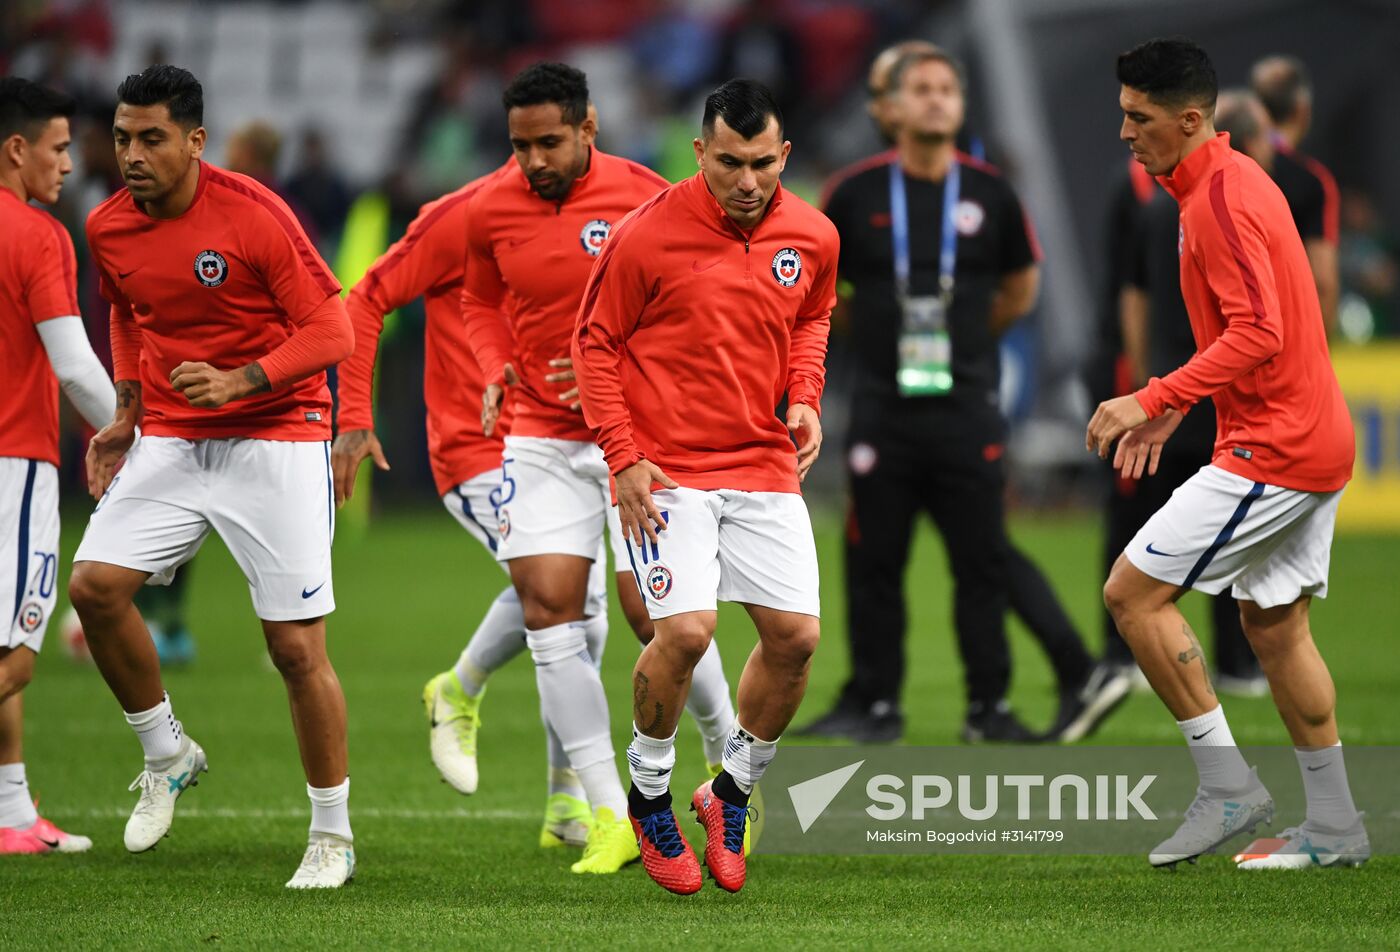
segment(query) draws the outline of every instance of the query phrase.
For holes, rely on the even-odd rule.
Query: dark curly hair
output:
[[[565,64],[553,62],[540,62],[527,67],[512,80],[503,93],[503,103],[507,112],[514,108],[553,103],[560,107],[563,121],[572,126],[579,126],[586,119],[589,96],[587,80],[584,72]]]

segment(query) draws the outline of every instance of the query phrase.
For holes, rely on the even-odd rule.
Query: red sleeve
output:
[[[312,246],[294,217],[281,201],[273,198],[260,202],[265,215],[250,219],[246,240],[253,259],[278,305],[297,328],[288,339],[258,361],[275,391],[329,367],[352,355],[355,337],[339,294],[341,287]]]
[[[1309,157],[1306,164],[1321,183],[1324,197],[1323,206],[1323,236],[1325,241],[1334,246],[1339,243],[1340,225],[1340,201],[1337,183],[1330,171],[1320,162]]]
[[[836,299],[836,273],[839,254],[839,238],[831,227],[830,237],[821,250],[822,258],[810,289],[797,316],[791,335],[788,376],[786,387],[789,404],[801,403],[809,406],[820,415],[820,403],[824,387],[826,354],[830,327],[830,315]]]
[[[485,215],[470,215],[467,225],[467,247],[462,299],[462,312],[473,354],[481,368],[485,385],[504,384],[504,365],[512,360],[513,346],[512,331],[505,312],[506,286],[495,259],[491,244]]]
[[[1184,411],[1278,353],[1283,345],[1283,323],[1263,225],[1256,210],[1243,201],[1235,184],[1226,185],[1224,171],[1217,171],[1209,187],[1210,217],[1201,216],[1200,224],[1193,230],[1196,247],[1191,250],[1227,327],[1219,337],[1180,368],[1163,378],[1153,378],[1135,395],[1149,417],[1157,417],[1169,407]]]
[[[621,365],[626,340],[636,327],[650,296],[639,255],[631,252],[632,236],[625,219],[613,232],[593,266],[581,301],[571,353],[579,388],[582,412],[604,453],[610,472],[615,474],[644,458],[635,442],[631,417],[622,392]]]
[[[38,227],[34,229],[35,241],[24,249],[29,253],[28,281],[25,291],[25,299],[32,319],[35,324],[54,318],[80,315],[76,294],[76,267],[74,250],[71,238],[60,222],[44,212],[40,212],[49,228]]]
[[[298,329],[281,344],[258,361],[268,378],[272,390],[276,391],[315,374],[351,356],[354,348],[354,333],[343,302],[337,294],[331,294],[311,311],[293,319]]]
[[[346,299],[346,310],[354,330],[355,348],[351,357],[340,365],[338,378],[338,422],[340,431],[373,428],[372,388],[379,341],[385,315],[438,286],[459,280],[463,263],[464,221],[460,214],[443,214],[436,208],[419,215],[409,226],[403,238],[393,244],[368,270]]]

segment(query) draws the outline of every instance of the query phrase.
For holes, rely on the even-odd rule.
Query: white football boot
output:
[[[1357,867],[1367,861],[1371,855],[1369,840],[1362,819],[1359,814],[1351,829],[1341,832],[1329,832],[1311,824],[1306,820],[1299,826],[1285,829],[1281,837],[1287,843],[1267,856],[1246,860],[1237,865],[1242,870],[1297,869],[1337,865]]]
[[[1258,824],[1272,822],[1275,807],[1271,796],[1251,767],[1249,785],[1244,791],[1234,794],[1211,793],[1201,786],[1186,813],[1183,821],[1174,834],[1151,851],[1148,861],[1154,866],[1172,866],[1184,860],[1194,862],[1200,855],[1212,852],[1232,837],[1253,831]]]
[[[301,864],[293,876],[285,885],[291,889],[305,889],[338,888],[353,878],[355,870],[355,856],[352,842],[336,835],[324,833],[312,833]]]
[[[480,721],[480,695],[473,697],[466,694],[453,670],[449,670],[434,677],[425,685],[422,696],[430,726],[430,746],[431,756],[444,781],[461,793],[471,795],[478,787],[477,738]]]
[[[169,832],[176,802],[185,790],[197,785],[199,774],[208,770],[207,759],[202,748],[186,734],[182,737],[180,750],[174,757],[162,762],[147,762],[143,771],[129,786],[130,791],[140,790],[140,796],[125,829],[124,842],[129,852],[140,853],[153,847]]]

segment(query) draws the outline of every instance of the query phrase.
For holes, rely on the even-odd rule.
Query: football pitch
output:
[[[140,749],[95,669],[69,663],[54,623],[27,697],[26,762],[45,815],[96,842],[89,854],[0,859],[0,947],[9,948],[667,948],[671,947],[1164,948],[1375,948],[1400,946],[1400,858],[1379,855],[1362,868],[1246,875],[1221,856],[1173,871],[1152,870],[1144,857],[911,856],[885,857],[755,856],[744,892],[731,896],[711,884],[688,899],[664,893],[635,865],[615,876],[583,877],[567,871],[575,851],[536,848],[544,791],[544,745],[531,663],[523,655],[493,678],[483,703],[479,793],[465,799],[440,782],[429,756],[420,692],[427,677],[448,667],[505,577],[441,509],[383,514],[364,532],[341,531],[336,544],[336,612],[330,619],[331,653],[347,695],[350,716],[351,804],[360,867],[354,882],[338,892],[295,893],[282,888],[304,849],[309,809],[280,679],[267,662],[243,580],[220,542],[211,538],[194,564],[188,614],[200,648],[194,667],[167,673],[167,687],[186,728],[208,752],[212,771],[181,802],[170,837],[151,853],[132,857],[122,847],[122,828],[136,796],[126,789],[140,768]],[[1400,744],[1397,692],[1400,536],[1340,535],[1333,550],[1332,597],[1314,607],[1316,637],[1337,681],[1343,740],[1349,744]],[[953,645],[949,586],[941,548],[925,527],[911,567],[910,681],[904,695],[910,745],[954,744],[962,712],[961,676]],[[1099,525],[1087,516],[1018,518],[1014,538],[1044,567],[1092,644],[1098,646]],[[818,519],[826,625],[799,725],[826,710],[846,673],[839,523]],[[1051,671],[1025,633],[1013,625],[1014,703],[1033,727],[1047,724],[1055,703]],[[1154,696],[1134,695],[1093,740],[1107,745],[1181,744],[1179,732]],[[619,755],[629,737],[630,672],[638,647],[615,604],[603,670]],[[1269,700],[1226,700],[1232,728],[1240,744],[1287,744]],[[743,612],[726,605],[720,615],[719,643],[732,686],[755,637]],[[698,738],[688,718],[680,727],[675,792],[682,805],[705,774]],[[62,562],[70,560],[85,514],[66,511]],[[1184,605],[1209,646],[1198,595]],[[694,843],[704,842],[686,813],[681,824]]]

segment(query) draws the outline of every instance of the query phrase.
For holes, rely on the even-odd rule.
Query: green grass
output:
[[[308,810],[280,678],[266,664],[243,581],[221,544],[212,539],[195,564],[189,612],[201,651],[195,668],[166,677],[179,717],[209,753],[212,771],[182,805],[172,835],[150,854],[129,856],[120,843],[140,751],[96,671],[66,661],[55,625],[27,699],[28,773],[48,815],[97,843],[88,855],[10,858],[0,863],[0,947],[479,947],[835,946],[1096,948],[1375,947],[1400,945],[1400,859],[1379,856],[1363,869],[1246,877],[1220,857],[1174,873],[1150,870],[1142,857],[757,857],[744,893],[733,897],[710,886],[686,900],[663,893],[636,866],[615,877],[573,877],[566,852],[537,850],[535,810],[543,804],[543,742],[531,665],[522,657],[494,677],[484,704],[480,793],[465,800],[440,782],[429,760],[419,693],[426,678],[449,665],[504,577],[444,512],[384,516],[364,536],[339,538],[331,651],[348,696],[355,827],[361,869],[353,885],[335,894],[290,894],[281,887],[301,856]],[[1315,608],[1315,629],[1338,683],[1344,739],[1350,744],[1400,744],[1394,709],[1397,599],[1392,570],[1400,560],[1400,537],[1340,536],[1334,549],[1332,597]],[[913,567],[907,742],[921,745],[954,744],[962,697],[942,550],[927,531],[920,538]],[[1098,641],[1098,527],[1091,519],[1067,517],[1017,522],[1016,537],[1046,569],[1083,629]],[[834,521],[819,520],[827,630],[799,724],[825,709],[846,674],[839,540]],[[1135,695],[1094,740],[1114,744],[1181,743],[1172,721],[1154,698]],[[1023,632],[1013,628],[1016,669],[1013,700],[1033,724],[1048,721],[1054,700],[1050,670]],[[619,752],[628,738],[627,692],[636,644],[617,610],[604,667]],[[1231,728],[1241,744],[1286,743],[1269,701],[1230,701]],[[734,680],[755,636],[741,612],[725,608],[718,636],[728,672]],[[699,782],[703,763],[692,727],[682,726],[677,785]],[[64,556],[70,556],[83,520],[76,512],[66,521]]]

